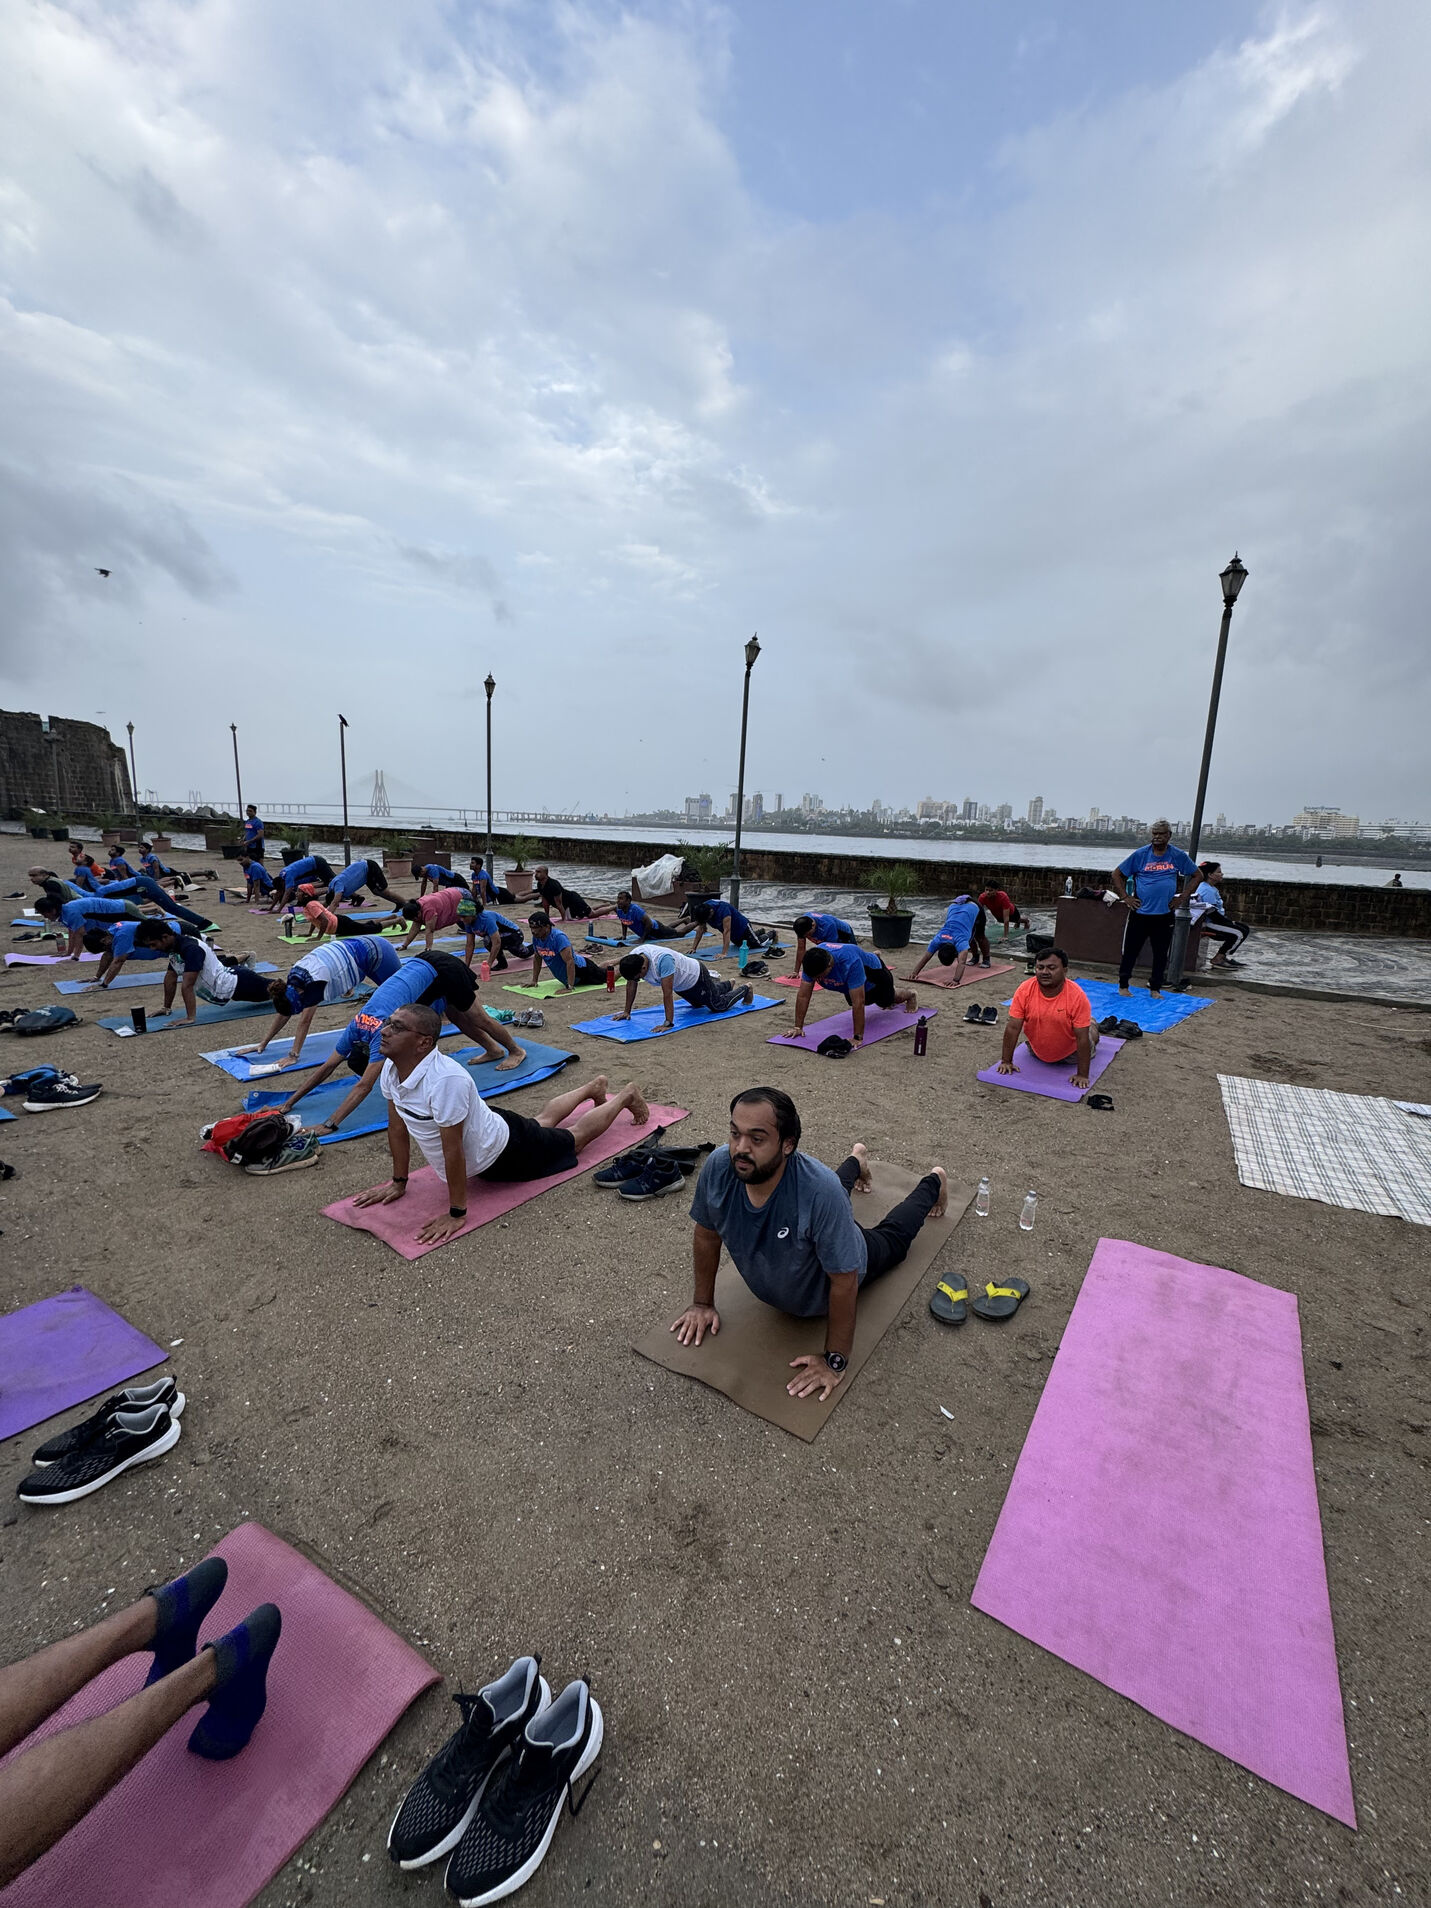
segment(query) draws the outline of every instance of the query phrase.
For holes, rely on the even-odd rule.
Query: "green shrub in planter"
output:
[[[897,950],[908,946],[912,931],[913,911],[899,904],[918,889],[918,877],[908,864],[898,863],[875,871],[875,885],[886,894],[887,900],[883,907],[871,905],[869,909],[872,940],[877,949]]]

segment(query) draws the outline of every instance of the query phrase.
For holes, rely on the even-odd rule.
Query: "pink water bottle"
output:
[[[484,984],[490,980],[490,958],[484,957],[480,965],[480,979]]]

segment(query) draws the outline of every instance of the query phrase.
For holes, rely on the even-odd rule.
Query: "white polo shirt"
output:
[[[703,973],[703,964],[692,956],[671,948],[653,944],[642,946],[634,951],[646,957],[649,964],[644,978],[651,984],[659,987],[664,978],[669,977],[678,995],[697,985]]]
[[[470,1072],[457,1061],[435,1048],[416,1066],[405,1081],[399,1079],[392,1060],[385,1061],[378,1081],[384,1098],[394,1105],[427,1164],[440,1174],[445,1171],[440,1128],[461,1124],[468,1177],[474,1176],[493,1164],[507,1145],[511,1133],[506,1124],[484,1101]]]

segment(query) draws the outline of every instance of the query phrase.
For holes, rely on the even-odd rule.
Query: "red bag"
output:
[[[270,1116],[265,1113],[252,1112],[229,1117],[219,1121],[204,1129],[200,1148],[227,1159],[227,1145],[256,1120]]]

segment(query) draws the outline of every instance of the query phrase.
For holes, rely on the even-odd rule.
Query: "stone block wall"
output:
[[[25,808],[39,809],[64,819],[108,813],[128,814],[133,807],[126,752],[97,724],[65,718],[49,717],[48,732],[38,713],[0,711],[0,813],[7,819],[17,819]]]

